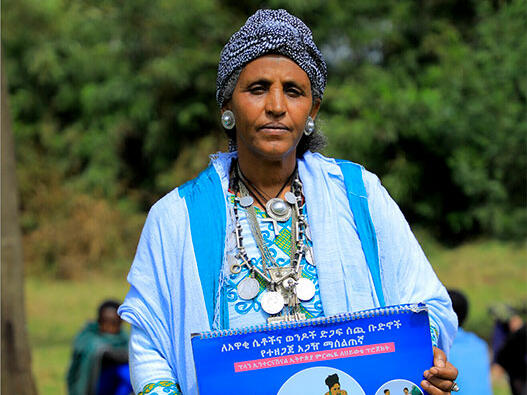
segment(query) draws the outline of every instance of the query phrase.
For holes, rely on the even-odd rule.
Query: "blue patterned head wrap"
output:
[[[246,64],[259,57],[270,53],[284,55],[296,62],[306,73],[310,80],[313,97],[321,99],[326,85],[327,67],[321,53],[315,45],[310,29],[298,18],[281,9],[277,10],[259,10],[247,20],[244,26],[232,36],[221,52],[217,78],[216,99],[221,109],[226,100],[230,99],[241,70]]]

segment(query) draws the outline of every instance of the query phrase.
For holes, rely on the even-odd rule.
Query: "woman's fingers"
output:
[[[439,367],[441,368],[446,366],[447,359],[446,355],[442,350],[437,347],[434,346],[433,349],[434,362],[434,366]]]
[[[423,380],[421,383],[422,388],[429,394],[432,395],[444,395],[449,393],[448,391],[444,391],[438,388],[433,385],[428,381],[427,380]]]
[[[434,366],[423,373],[426,380],[423,380],[421,384],[424,389],[431,395],[442,395],[450,392],[452,385],[458,374],[457,370],[451,363],[447,361],[445,353],[441,350],[435,347],[434,348]]]
[[[457,368],[447,361],[446,354],[440,349],[434,346],[433,350],[434,356],[434,366],[429,369],[429,373],[434,376],[444,379],[453,381],[457,378],[458,372]]]
[[[444,392],[449,392],[452,386],[454,380],[450,374],[444,376],[440,374],[432,374],[431,371],[433,368],[428,371],[426,371],[424,375],[429,384],[430,384]]]
[[[457,368],[454,367],[450,362],[446,362],[446,367],[439,367],[435,366],[424,372],[426,373],[431,377],[435,377],[446,380],[453,381],[457,378],[458,372]],[[429,379],[428,378],[425,374],[425,378]]]

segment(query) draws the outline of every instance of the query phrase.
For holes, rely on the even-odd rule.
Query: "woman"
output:
[[[197,393],[190,340],[190,333],[216,329],[238,327],[261,323],[308,318],[395,304],[423,301],[429,304],[433,344],[448,351],[457,324],[447,293],[436,277],[398,208],[373,174],[350,162],[342,162],[313,153],[322,141],[314,125],[326,83],[326,65],[312,38],[310,30],[297,18],[282,10],[260,10],[230,39],[222,52],[218,72],[216,97],[222,112],[222,122],[230,139],[231,153],[214,155],[211,165],[195,179],[171,192],[153,206],[148,216],[128,279],[132,286],[120,311],[121,317],[132,324],[130,363],[135,391],[151,392],[169,390],[178,393],[177,382],[184,395]],[[435,366],[425,372],[424,388],[432,394],[444,394],[453,387],[457,372],[439,348],[435,348]]]
[[[340,389],[340,384],[338,375],[336,373],[331,375],[330,375],[326,378],[325,383],[328,387],[329,391],[324,394],[326,395],[347,395],[347,391]]]

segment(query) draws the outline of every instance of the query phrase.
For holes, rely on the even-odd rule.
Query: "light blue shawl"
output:
[[[128,280],[131,285],[129,293],[119,311],[123,319],[144,331],[152,341],[152,345],[176,374],[184,394],[198,394],[189,334],[208,330],[222,327],[226,325],[221,307],[221,282],[227,272],[227,266],[223,255],[223,269],[216,278],[202,278],[196,259],[202,252],[202,248],[194,245],[191,228],[202,225],[212,233],[224,235],[225,244],[217,247],[216,255],[234,249],[230,236],[233,228],[232,213],[223,202],[223,212],[204,212],[197,221],[189,218],[187,207],[188,190],[199,191],[200,181],[192,181],[168,194],[152,207],[144,227]],[[298,162],[299,175],[303,183],[324,312],[328,316],[343,312],[361,310],[380,306],[375,282],[369,270],[350,206],[350,202],[341,167],[334,159],[308,152]],[[448,352],[457,328],[457,321],[446,291],[437,278],[398,207],[381,185],[376,176],[362,169],[365,192],[376,236],[382,294],[387,305],[425,301],[428,305],[432,324],[439,329],[439,347]],[[216,194],[218,204],[225,201],[230,163],[234,154],[218,154],[212,159],[212,167],[205,176],[219,178],[217,191],[203,191]],[[217,293],[215,300],[205,301],[201,283],[205,287],[213,287]],[[224,216],[225,230],[215,228],[214,214]],[[195,203],[199,205],[200,193],[193,193]],[[158,379],[153,371],[151,381]]]

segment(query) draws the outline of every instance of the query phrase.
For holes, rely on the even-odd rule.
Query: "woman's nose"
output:
[[[266,112],[270,115],[277,117],[283,115],[285,112],[285,99],[283,91],[280,89],[271,89],[267,97],[266,108]]]

